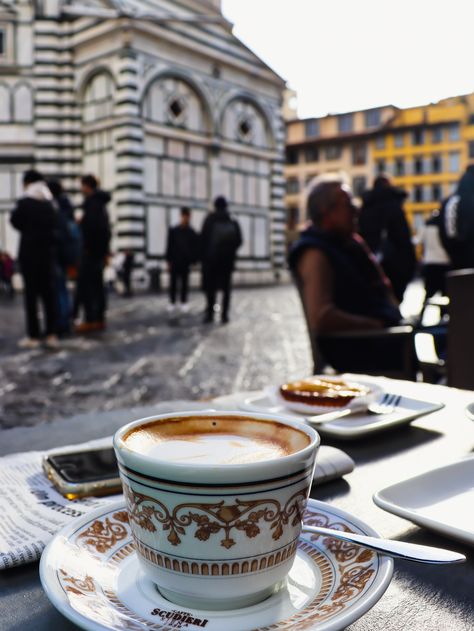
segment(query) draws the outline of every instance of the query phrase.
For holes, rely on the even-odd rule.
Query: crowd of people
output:
[[[73,333],[82,334],[104,330],[106,326],[107,290],[104,280],[104,269],[110,257],[111,225],[107,208],[112,196],[100,188],[97,178],[88,174],[81,178],[82,205],[76,210],[58,180],[47,181],[37,170],[28,170],[23,177],[24,192],[11,215],[11,224],[20,234],[18,264],[23,282],[26,323],[26,336],[18,342],[20,347],[33,349],[43,345],[53,349],[58,347],[60,337]],[[191,210],[183,206],[179,224],[170,228],[168,233],[166,255],[169,273],[169,312],[175,312],[179,290],[179,311],[188,312],[188,291],[190,268],[197,263],[202,263],[202,284],[206,297],[205,323],[213,322],[217,291],[222,290],[221,320],[228,323],[231,288],[231,279],[237,252],[242,242],[239,224],[229,213],[226,199],[220,195],[215,201],[215,210],[206,217],[200,235],[191,226]],[[118,277],[122,284],[124,296],[132,296],[132,279],[136,253],[129,249],[120,253],[121,262]],[[12,293],[13,260],[3,251],[0,256],[0,282]],[[74,290],[71,296],[70,285],[74,280]],[[43,319],[39,318],[42,305]]]
[[[336,332],[384,329],[403,322],[399,307],[407,286],[417,273],[417,259],[409,226],[403,208],[405,193],[393,186],[386,175],[377,176],[372,189],[363,194],[361,209],[356,207],[350,188],[339,176],[327,175],[316,179],[309,188],[307,212],[310,222],[293,243],[289,251],[288,263],[301,297],[311,339]],[[81,178],[82,203],[79,216],[58,180],[47,181],[35,169],[24,173],[24,192],[11,215],[11,223],[20,233],[18,264],[23,279],[27,336],[19,342],[22,347],[35,348],[42,343],[51,348],[57,347],[59,337],[73,332],[84,333],[103,330],[106,325],[107,292],[104,283],[104,268],[110,256],[111,227],[107,208],[112,196],[100,188],[98,180],[91,174]],[[221,322],[228,323],[232,274],[242,238],[239,223],[230,215],[226,198],[219,196],[214,200],[214,211],[207,214],[199,234],[191,225],[191,209],[181,207],[179,224],[169,227],[165,256],[169,274],[169,313],[188,312],[189,273],[197,263],[201,264],[202,288],[206,298],[204,323],[214,322],[217,292],[222,290]],[[474,266],[474,166],[470,166],[462,177],[456,190],[427,221],[422,234],[423,260],[422,270],[428,299],[438,291],[445,292],[445,276],[448,270]],[[133,250],[120,251],[119,277],[125,297],[132,295],[132,278],[136,260]],[[12,295],[13,260],[3,251],[0,255],[0,283]],[[40,325],[39,304],[44,312],[44,326]],[[72,278],[76,282],[72,298],[69,289]],[[376,355],[384,350],[379,346]]]

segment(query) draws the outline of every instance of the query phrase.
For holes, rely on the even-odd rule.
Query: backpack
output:
[[[79,260],[81,252],[81,234],[79,226],[72,218],[68,218],[65,214],[60,212],[59,215],[59,227],[58,250],[58,258],[61,265],[65,267],[76,265]]]
[[[213,224],[210,235],[208,255],[210,259],[216,260],[229,259],[233,258],[238,247],[239,239],[238,228],[233,220],[227,221],[217,221]]]

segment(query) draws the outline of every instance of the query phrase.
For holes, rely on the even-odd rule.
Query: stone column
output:
[[[144,135],[139,98],[139,72],[137,56],[133,49],[127,46],[122,50],[117,63],[117,85],[115,99],[116,124],[114,130],[114,145],[116,161],[116,188],[114,192],[114,200],[117,210],[116,243],[119,250],[132,249],[135,253],[135,261],[141,268],[145,262],[146,246],[146,237],[144,189]]]
[[[66,189],[72,191],[77,189],[77,179],[79,175],[82,161],[81,151],[81,116],[74,90],[74,70],[70,40],[70,23],[60,21],[54,17],[48,18],[44,17],[34,20],[34,84],[35,88],[34,109],[35,115],[34,126],[36,139],[35,154],[36,167],[47,176],[59,178]]]
[[[272,264],[274,269],[277,273],[286,267],[285,235],[286,225],[286,215],[284,203],[285,188],[284,165],[285,137],[285,126],[280,111],[278,111],[275,129],[275,148],[279,157],[274,159],[272,163],[271,180],[271,248]]]

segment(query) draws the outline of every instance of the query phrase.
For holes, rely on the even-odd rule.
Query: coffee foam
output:
[[[218,465],[232,465],[277,459],[294,453],[309,445],[310,439],[306,433],[284,424],[273,421],[264,421],[247,417],[202,417],[195,416],[170,418],[151,422],[130,430],[124,437],[125,446],[133,451],[161,460],[172,462]]]

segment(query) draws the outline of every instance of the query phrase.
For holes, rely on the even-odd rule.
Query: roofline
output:
[[[330,117],[335,117],[347,114],[353,114],[361,112],[365,112],[378,109],[392,108],[399,112],[419,108],[434,106],[441,104],[445,101],[452,99],[461,99],[474,95],[474,92],[448,96],[442,98],[437,101],[405,107],[402,107],[391,104],[386,105],[376,106],[369,108],[336,113],[331,113],[321,116],[288,119],[286,122],[288,124],[313,120],[321,120]]]
[[[392,104],[377,106],[368,108],[349,111],[340,112],[336,113],[329,113],[325,115],[321,116],[317,116],[301,118],[296,118],[290,119],[286,121],[287,123],[304,122],[314,120],[320,120],[325,119],[331,117],[336,117],[345,115],[350,114],[362,113],[375,110],[392,108],[393,109],[399,111],[404,108],[400,108]]]

